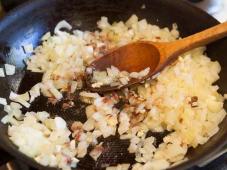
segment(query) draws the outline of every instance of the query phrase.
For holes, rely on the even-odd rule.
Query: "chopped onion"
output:
[[[0,96],[0,104],[5,106],[6,104],[7,106],[7,100],[5,98],[1,98]]]
[[[96,98],[100,97],[98,93],[94,93],[83,91],[80,93],[80,96],[85,97],[92,98]]]
[[[7,124],[8,123],[10,118],[9,115],[4,116],[1,120],[1,121],[3,124]]]
[[[72,81],[71,83],[71,87],[70,92],[73,93],[76,91],[77,87],[77,82],[76,81]]]
[[[14,100],[18,95],[12,91],[10,93],[9,99],[10,97],[10,100]]]
[[[5,77],[4,71],[3,68],[0,68],[0,77]]]
[[[152,79],[156,79],[160,74],[160,72],[156,73],[156,74],[152,76]]]
[[[91,67],[87,67],[86,70],[87,75],[88,74],[92,74],[93,70]]]
[[[36,97],[37,98],[39,96],[40,96],[41,83],[39,83],[37,84],[31,88],[31,90],[29,92],[31,97],[30,98],[30,102],[29,100],[30,103],[34,101]]]
[[[74,35],[82,39],[84,35],[84,32],[83,32],[79,30],[74,30],[73,33]]]
[[[97,160],[104,150],[103,146],[101,145],[104,143],[100,143],[100,144],[94,147],[92,151],[91,151],[89,155],[96,161],[97,161]]]
[[[90,54],[93,54],[94,50],[92,46],[87,46],[86,48],[86,52]]]
[[[66,124],[65,120],[60,117],[55,117],[54,122],[55,120],[55,125],[56,129],[66,129],[67,128],[67,124]]]
[[[38,120],[42,121],[42,122],[49,118],[50,115],[48,115],[50,114],[45,111],[41,111],[43,112],[37,112],[36,116]]]
[[[16,109],[21,109],[23,107],[19,104],[14,102],[11,102],[10,105],[11,108]]]
[[[19,95],[15,93],[12,91],[10,93],[9,99],[10,97],[10,100],[17,102],[21,104],[27,108],[31,107],[30,106],[30,103],[26,102],[29,100],[29,95],[27,91],[25,94]]]
[[[10,105],[4,105],[4,111],[8,113],[12,110],[11,109]]]
[[[19,94],[17,94],[12,91],[11,90],[10,97],[9,96],[10,100],[14,100],[13,101],[18,99],[16,98],[20,98],[22,100],[29,101],[29,93],[27,92],[23,94],[17,95]]]
[[[54,33],[57,35],[61,35],[62,33],[61,29],[64,28],[68,29],[69,30],[73,29],[72,28],[72,27],[69,23],[64,20],[63,20],[59,22],[56,26],[54,30]]]
[[[45,87],[46,86],[53,96],[58,100],[59,100],[64,97],[63,96],[58,90],[57,90],[53,84],[53,82],[51,81],[46,82],[44,85],[44,89]]]
[[[80,161],[74,157],[75,158],[72,158],[71,162],[71,166],[72,168],[76,168],[77,167],[77,163]]]
[[[5,65],[6,75],[14,75],[15,73],[16,68],[15,67],[14,65],[6,64]]]

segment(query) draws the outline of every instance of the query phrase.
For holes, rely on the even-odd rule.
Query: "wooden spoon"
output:
[[[160,71],[165,67],[178,58],[178,56],[194,48],[205,45],[214,41],[222,38],[227,36],[227,22],[219,24],[203,31],[182,39],[172,42],[160,42],[142,41],[134,42],[112,50],[110,51],[102,57],[98,59],[91,63],[90,67],[96,70],[101,71],[105,70],[113,65],[122,71],[133,72],[138,72],[148,67],[150,68],[149,74],[145,77],[141,79],[131,79],[127,85],[121,87],[121,88],[129,86],[133,84],[141,82],[148,78],[152,77]],[[88,83],[88,87],[93,91],[102,92],[114,90],[120,87],[103,86],[99,88],[92,88],[90,80]]]

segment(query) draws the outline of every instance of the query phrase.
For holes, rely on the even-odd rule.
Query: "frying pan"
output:
[[[140,18],[146,18],[150,23],[158,25],[161,27],[171,27],[173,22],[178,24],[181,37],[184,37],[218,24],[216,20],[204,12],[180,0],[100,0],[35,0],[27,3],[12,11],[0,22],[0,63],[2,68],[4,63],[8,63],[16,65],[16,74],[5,78],[0,78],[0,96],[8,99],[9,94],[11,90],[22,93],[30,89],[35,84],[40,81],[42,75],[33,73],[26,71],[23,60],[30,56],[23,51],[23,46],[32,43],[34,47],[40,43],[40,39],[43,34],[48,31],[53,31],[54,27],[60,20],[65,19],[77,29],[94,31],[96,28],[96,22],[103,16],[107,16],[110,20],[110,22],[124,20],[128,19],[132,14],[136,14]],[[96,163],[88,156],[82,159],[78,165],[78,169],[90,170],[91,169],[103,169],[105,164],[114,165],[121,163],[134,163],[134,156],[127,152],[129,141],[125,140],[121,141],[114,137],[110,137],[104,140],[104,144],[108,149],[106,153],[105,151]],[[222,149],[227,142],[227,118],[220,125],[220,131],[205,144],[195,149],[190,149],[187,155],[189,160],[173,168],[174,169],[186,169],[195,165],[199,165],[212,158]],[[62,110],[59,103],[57,106],[49,106],[45,97],[39,97],[29,110],[40,111],[45,110],[62,116],[69,124],[76,120],[85,121],[84,112],[82,103],[76,104],[77,108],[73,108],[68,110]],[[220,87],[219,92],[223,94],[227,93],[227,48],[227,39],[224,39],[209,45],[207,49],[207,53],[212,60],[218,60],[222,66],[222,70],[220,74],[220,79],[217,83]],[[33,167],[40,169],[54,169],[42,166],[18,151],[16,146],[10,141],[7,135],[7,127],[0,122],[0,146],[13,156]],[[153,134],[161,141],[165,134]],[[0,119],[6,114],[1,110]],[[140,9],[144,3],[146,8]],[[227,110],[226,102],[224,106]]]

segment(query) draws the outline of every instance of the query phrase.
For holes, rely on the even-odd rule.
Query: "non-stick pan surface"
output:
[[[13,11],[0,22],[0,63],[2,67],[4,63],[10,63],[17,66],[16,75],[4,78],[0,78],[0,96],[8,98],[9,94],[11,90],[21,93],[31,88],[33,85],[41,80],[41,75],[32,73],[26,71],[23,60],[30,56],[24,53],[23,46],[32,43],[35,47],[40,43],[39,39],[43,34],[49,30],[53,32],[54,27],[60,20],[64,19],[73,25],[74,28],[84,30],[95,30],[97,21],[102,16],[107,16],[110,20],[110,22],[124,20],[128,19],[132,14],[136,14],[140,19],[145,18],[152,24],[156,24],[162,27],[171,27],[173,22],[178,24],[182,38],[219,23],[216,20],[204,12],[180,0],[35,0],[21,6]],[[105,167],[105,165],[115,165],[119,163],[134,163],[134,156],[127,152],[129,141],[126,140],[122,141],[118,140],[117,137],[110,137],[103,142],[107,149],[101,157],[95,162],[88,156],[81,160],[77,169],[100,169]],[[189,160],[174,169],[186,169],[194,165],[198,165],[211,157],[224,146],[227,141],[227,120],[226,118],[220,126],[220,131],[206,144],[195,149],[190,150],[188,154]],[[217,83],[220,87],[220,93],[224,94],[227,93],[227,39],[224,39],[208,46],[207,53],[212,60],[218,60],[222,66],[222,70],[220,74],[220,79]],[[40,97],[32,106],[30,110],[38,111],[46,110],[57,114],[66,119],[69,124],[76,120],[84,121],[85,117],[83,113],[84,104],[77,102],[77,108],[70,109],[65,111],[61,109],[61,103],[54,107],[46,103],[45,97]],[[30,165],[40,169],[46,169],[23,154],[19,152],[9,139],[7,135],[7,127],[0,122],[0,146],[12,155]],[[156,134],[161,141],[163,134]],[[144,9],[140,9],[143,4],[147,7]],[[1,111],[0,118],[5,114]]]

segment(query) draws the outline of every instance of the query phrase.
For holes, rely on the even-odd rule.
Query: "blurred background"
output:
[[[208,13],[217,19],[218,21],[223,22],[227,21],[227,0],[184,0],[200,8]],[[225,149],[214,158],[211,160],[207,160],[207,164],[202,167],[196,167],[189,170],[227,170],[227,153],[226,155],[227,145]],[[33,1],[31,0],[0,0],[0,18],[4,17],[5,14],[17,6],[27,1]],[[14,160],[4,164],[5,165],[1,166],[0,166],[0,170],[35,170],[18,161]],[[5,157],[6,153],[4,152],[0,149],[0,165],[3,163],[1,162],[6,162],[8,158]]]
[[[206,11],[213,16],[218,20],[221,22],[227,21],[227,0],[185,0],[202,9]],[[16,6],[17,6],[22,3],[29,0],[0,0],[1,3],[0,8],[0,16],[1,18],[4,14],[4,10],[6,12],[10,10]],[[31,1],[33,0],[30,0]]]

